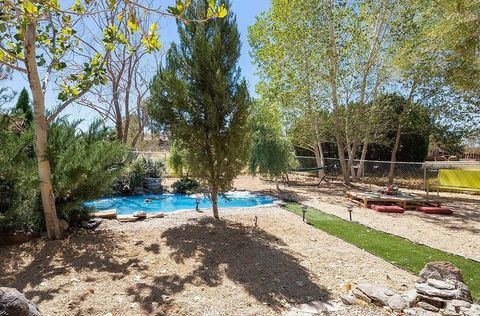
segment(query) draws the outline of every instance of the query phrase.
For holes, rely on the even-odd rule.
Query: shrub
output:
[[[143,187],[143,182],[145,177],[162,177],[165,173],[165,167],[163,161],[158,160],[154,160],[146,158],[137,158],[130,163],[124,170],[124,172],[117,180],[114,186],[114,191],[119,194],[124,195],[128,194],[132,194],[135,187]]]
[[[168,160],[168,165],[171,170],[175,175],[179,176],[183,176],[185,170],[186,172],[187,170],[187,178],[188,176],[188,172],[187,163],[185,157],[185,151],[180,149],[174,143],[170,150],[170,154]]]
[[[145,175],[146,177],[150,177],[154,178],[159,177],[163,177],[165,174],[165,165],[163,161],[143,158]]]
[[[59,217],[72,222],[82,217],[81,203],[88,200],[110,193],[112,184],[122,172],[126,149],[123,145],[108,138],[108,130],[95,121],[87,132],[83,132],[78,129],[78,122],[70,123],[60,120],[53,123],[50,128],[47,154],[51,164],[53,188]],[[4,216],[0,223],[0,229],[7,230],[33,230],[38,231],[43,229],[43,214],[40,195],[37,164],[33,146],[33,134],[31,130],[15,132],[5,128],[0,130],[0,182],[7,191],[2,191],[2,195],[9,196],[2,205]]]
[[[193,192],[197,189],[198,189],[200,185],[199,182],[194,179],[186,177],[185,177],[173,183],[171,187],[173,188],[175,192],[185,194]]]

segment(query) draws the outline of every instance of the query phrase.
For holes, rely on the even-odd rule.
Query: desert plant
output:
[[[171,186],[176,193],[188,194],[193,192],[200,187],[200,183],[194,179],[186,177],[184,177],[173,183]]]

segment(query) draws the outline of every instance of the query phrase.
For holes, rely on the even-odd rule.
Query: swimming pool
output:
[[[118,215],[125,215],[132,214],[137,211],[144,211],[148,213],[155,213],[160,212],[169,213],[182,210],[191,210],[196,208],[196,198],[200,198],[199,208],[211,208],[212,204],[210,200],[202,195],[164,194],[149,194],[147,195],[138,195],[132,196],[104,198],[93,201],[85,202],[84,206],[99,210],[116,209]],[[247,207],[266,205],[273,205],[274,199],[267,196],[254,194],[250,192],[240,191],[238,192],[230,192],[226,193],[226,197],[219,196],[218,204],[220,208]]]

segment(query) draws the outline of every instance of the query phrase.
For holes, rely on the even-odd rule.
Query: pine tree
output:
[[[151,101],[149,107],[151,117],[170,131],[172,139],[187,153],[186,158],[192,175],[206,183],[212,200],[214,217],[219,219],[218,208],[218,196],[231,188],[233,180],[245,166],[248,159],[249,140],[247,119],[250,100],[245,80],[240,78],[240,69],[237,64],[240,54],[240,38],[234,14],[230,12],[230,1],[221,0],[220,5],[224,5],[229,13],[225,18],[209,20],[201,23],[178,23],[180,45],[173,44],[167,53],[166,64],[158,72],[151,88]],[[202,20],[209,16],[208,4],[206,0],[193,1],[186,14],[187,19]]]
[[[24,88],[23,88],[20,94],[17,102],[15,107],[12,112],[13,114],[22,116],[24,118],[24,122],[26,126],[30,126],[33,121],[33,114],[32,109],[30,103],[30,98],[28,93],[26,89]]]

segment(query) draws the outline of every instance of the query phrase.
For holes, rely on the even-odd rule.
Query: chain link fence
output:
[[[379,185],[384,186],[388,184],[389,175],[390,169],[393,163],[393,183],[402,187],[417,189],[425,189],[425,183],[435,181],[438,176],[438,170],[443,169],[480,169],[480,162],[476,161],[445,161],[441,162],[437,161],[427,162],[398,162],[367,160],[354,160],[352,175],[353,179],[362,183]],[[325,165],[335,165],[328,174],[328,177],[340,180],[342,177],[342,172],[340,166],[340,160],[337,158],[325,158]],[[300,169],[317,168],[317,163],[315,157],[305,156],[296,156]]]

